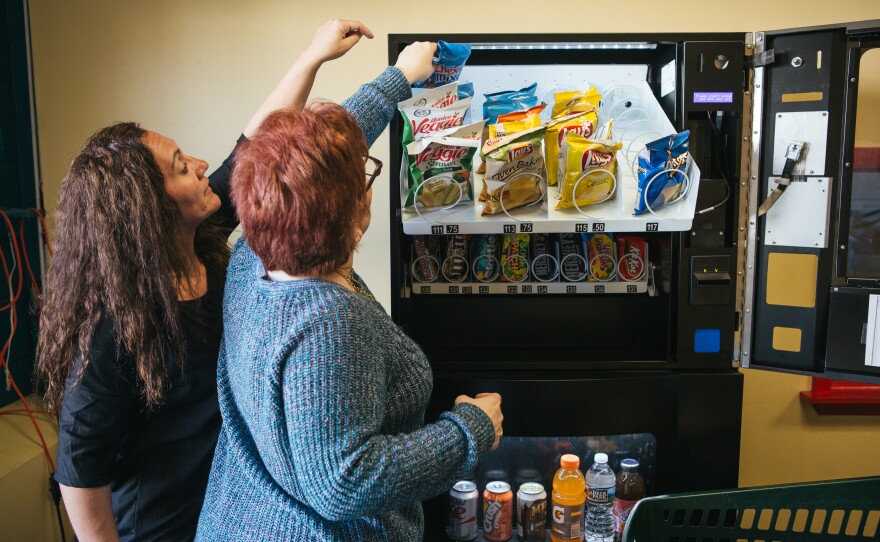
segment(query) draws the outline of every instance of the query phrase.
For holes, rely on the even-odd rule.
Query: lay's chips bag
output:
[[[538,201],[543,197],[544,158],[541,144],[545,130],[542,126],[533,129],[486,141],[482,150],[486,165],[486,173],[484,180],[485,204],[482,211],[483,215],[500,213]]]
[[[560,187],[560,200],[557,204],[556,209],[587,206],[600,203],[612,198],[615,192],[618,172],[616,154],[622,147],[622,142],[611,140],[611,125],[610,121],[595,135],[602,139],[589,139],[572,132],[566,134],[561,154],[564,158],[563,182]]]
[[[559,152],[568,133],[572,133],[588,138],[593,137],[598,120],[596,111],[588,111],[574,114],[550,121],[547,125],[547,131],[545,135],[545,149],[547,161],[548,185],[558,185],[563,177],[565,165],[563,155]]]
[[[598,107],[602,97],[593,86],[584,92],[578,91],[559,92],[554,95],[553,120],[548,125],[548,130],[545,139],[545,149],[547,160],[548,185],[558,185],[562,177],[562,171],[565,165],[559,151],[568,132],[574,132],[586,138],[592,138],[598,124]]]
[[[596,110],[599,106],[602,96],[598,92],[595,87],[591,87],[585,91],[572,91],[557,93],[554,96],[554,105],[552,117],[553,119],[564,117],[576,113]]]

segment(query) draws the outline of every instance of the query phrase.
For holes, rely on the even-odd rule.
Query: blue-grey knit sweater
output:
[[[196,540],[407,541],[421,540],[423,531],[422,500],[448,490],[453,483],[475,467],[480,456],[490,448],[495,434],[490,420],[478,407],[464,403],[443,414],[436,423],[424,426],[424,413],[433,386],[430,367],[422,350],[393,323],[380,304],[359,293],[319,279],[278,282],[266,279],[265,268],[243,239],[236,243],[228,270],[224,304],[224,332],[218,368],[218,393],[223,421]],[[370,144],[384,129],[407,82],[392,68],[343,104],[359,119]],[[358,274],[352,278],[366,290]]]

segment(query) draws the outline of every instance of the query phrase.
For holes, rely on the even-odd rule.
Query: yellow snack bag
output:
[[[616,152],[622,148],[622,142],[607,140],[591,140],[570,132],[565,139],[563,151],[566,163],[560,193],[561,198],[556,207],[557,209],[570,208],[576,206],[581,207],[602,202],[609,198],[615,189],[617,172]],[[604,170],[588,176],[583,175],[597,170]]]
[[[530,129],[538,127],[542,124],[540,118],[536,113],[519,120],[514,120],[503,122],[499,122],[489,126],[489,139],[492,139],[524,131]]]
[[[597,110],[602,97],[598,92],[595,87],[591,87],[585,91],[572,91],[556,93],[554,96],[554,106],[552,116],[553,120],[576,113]]]
[[[564,163],[560,154],[560,149],[567,133],[574,133],[587,138],[591,137],[595,131],[598,120],[596,110],[592,110],[573,114],[548,122],[545,138],[546,165],[549,185],[556,185],[561,180]]]
[[[544,159],[541,147],[541,141],[544,135],[544,127],[539,127],[512,135],[488,140],[484,145],[482,152],[487,166],[481,201],[486,201],[481,214],[496,214],[535,202],[542,198],[544,191],[541,184],[544,170]]]

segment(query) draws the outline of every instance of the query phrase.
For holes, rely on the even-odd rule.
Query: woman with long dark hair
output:
[[[94,134],[73,161],[64,180],[56,213],[55,254],[46,281],[38,348],[38,371],[46,385],[45,401],[52,412],[60,413],[57,477],[74,530],[81,540],[193,540],[221,420],[217,400],[216,368],[222,329],[222,301],[229,251],[226,239],[237,221],[229,196],[229,181],[236,151],[208,178],[208,164],[182,151],[173,140],[130,123],[117,123]],[[303,107],[320,64],[343,55],[363,36],[372,37],[371,31],[358,22],[334,20],[319,28],[313,41],[253,116],[240,141],[245,141],[272,110]],[[381,134],[398,102],[410,95],[409,85],[430,75],[434,44],[419,43],[402,52],[398,64],[358,90],[345,104],[370,140]]]

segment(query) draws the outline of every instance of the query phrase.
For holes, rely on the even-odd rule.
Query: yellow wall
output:
[[[0,540],[7,542],[60,541],[60,533],[54,504],[50,498],[48,480],[49,472],[48,463],[33,425],[26,415],[10,414],[11,411],[21,410],[24,406],[18,401],[0,409],[0,534]],[[55,423],[45,414],[37,414],[36,418],[54,460],[57,443],[57,431]],[[73,540],[73,533],[61,502],[67,540]],[[31,397],[29,401],[30,408],[38,410],[43,408],[41,402]]]
[[[395,1],[352,1],[308,2],[284,0],[209,0],[173,1],[95,0],[87,2],[31,1],[31,23],[42,170],[47,209],[52,210],[68,163],[88,134],[113,121],[133,119],[176,139],[183,149],[216,165],[228,152],[254,109],[310,38],[314,29],[328,17],[358,18],[375,30],[377,39],[362,44],[345,57],[322,69],[313,95],[339,101],[385,66],[388,33],[467,32],[572,32],[754,31],[863,19],[880,19],[880,2],[866,0],[804,0],[798,3],[758,0],[727,2],[704,0],[605,2],[561,1],[550,4],[520,0],[439,4]],[[880,448],[879,418],[818,417],[799,402],[797,392],[810,386],[807,378],[746,371],[741,470],[741,485],[796,481],[880,473],[880,462],[868,451]],[[358,268],[387,307],[389,273],[387,184],[379,182],[373,210],[374,220],[358,256]],[[375,156],[389,156],[387,135],[373,146]]]

